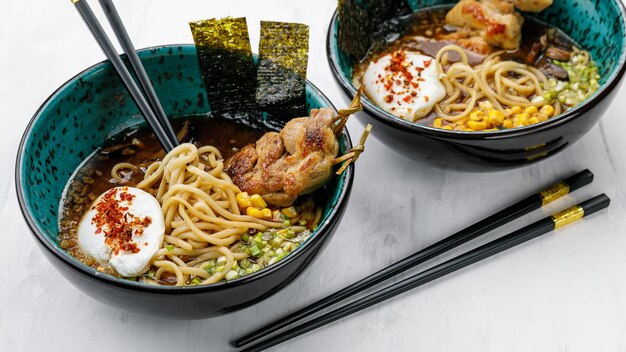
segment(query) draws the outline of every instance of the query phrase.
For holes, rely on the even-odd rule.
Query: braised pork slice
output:
[[[519,47],[521,39],[521,29],[523,22],[523,18],[520,14],[516,12],[512,3],[504,0],[462,0],[447,13],[445,23],[461,28],[460,30],[469,31],[472,36],[476,35],[481,37],[490,45],[504,48],[505,49],[515,49]]]
[[[279,206],[290,206],[298,196],[312,192],[327,183],[332,177],[333,160],[337,157],[339,149],[338,141],[332,129],[334,114],[332,109],[313,109],[309,117],[295,118],[288,122],[280,132],[269,132],[262,136],[256,143],[248,145],[225,161],[224,165],[226,173],[230,176],[235,184],[244,192],[261,195],[268,204]]]

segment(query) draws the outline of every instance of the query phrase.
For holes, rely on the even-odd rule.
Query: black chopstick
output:
[[[116,51],[108,37],[92,11],[86,0],[72,0],[73,3],[94,37],[107,57],[111,62],[139,109],[145,119],[155,134],[164,149],[168,152],[178,145],[178,142],[171,126],[169,128],[163,127],[170,125],[166,118],[163,125],[156,116],[151,107],[144,97],[142,93]],[[138,78],[141,79],[141,74],[137,74]]]
[[[508,223],[592,182],[594,174],[588,170],[584,170],[571,176],[496,213],[442,240],[403,259],[328,296],[314,303],[284,317],[273,323],[258,329],[232,342],[235,347],[241,347],[261,338],[265,337],[296,322],[339,302],[361,293],[365,290],[407,270],[461,245]]]
[[[549,217],[547,217],[454,258],[366,296],[359,300],[341,307],[312,320],[292,328],[284,333],[268,339],[243,350],[243,352],[261,351],[345,317],[376,304],[437,279],[504,251],[590,215],[609,206],[610,200],[604,193]]]
[[[104,11],[110,24],[122,47],[127,55],[142,88],[157,118],[169,136],[175,136],[175,133],[167,118],[166,114],[163,108],[141,61],[117,11],[112,0],[99,0],[100,4]]]

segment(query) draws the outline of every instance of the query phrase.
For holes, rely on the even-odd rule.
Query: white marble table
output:
[[[597,175],[593,185],[554,205],[558,208],[604,191],[614,199],[610,210],[547,237],[541,238],[390,301],[279,346],[278,351],[626,351],[626,177],[625,99],[618,99],[595,128],[578,143],[545,162],[519,170],[487,174],[477,174],[445,171],[407,161],[372,138],[365,154],[358,162],[351,204],[331,244],[311,267],[286,289],[253,307],[216,319],[196,321],[173,321],[148,319],[101,304],[77,290],[52,268],[35,244],[18,209],[14,187],[14,160],[19,138],[35,110],[55,88],[84,68],[104,58],[69,1],[30,0],[26,1],[0,1],[0,244],[0,351],[69,351],[83,349],[91,351],[178,350],[225,351],[230,339],[312,301],[425,246],[525,195],[528,191],[586,167]],[[247,16],[254,48],[258,45],[259,20],[297,21],[311,25],[309,77],[338,106],[347,103],[332,77],[325,56],[325,32],[337,1],[243,0],[216,1],[117,0],[118,7],[137,47],[192,41],[187,20],[229,16]],[[489,236],[485,241],[527,222],[527,218]],[[347,124],[353,136],[360,134],[361,126],[355,120]],[[528,218],[539,219],[543,214],[538,210]],[[621,87],[619,94],[626,97],[626,87]]]

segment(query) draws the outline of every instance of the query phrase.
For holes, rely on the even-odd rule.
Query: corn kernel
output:
[[[293,207],[283,208],[281,211],[283,214],[289,218],[295,218],[298,214],[295,207],[291,206]]]
[[[267,204],[261,196],[257,194],[253,194],[255,195],[250,196],[250,200],[253,206],[260,209],[268,207],[267,206]]]
[[[519,114],[523,111],[522,110],[520,106],[515,106],[511,108],[511,112],[514,114]]]
[[[553,107],[550,105],[545,105],[541,108],[541,112],[545,114],[548,118],[553,116],[554,112],[554,107]]]
[[[442,120],[444,119],[440,118],[435,118],[433,122],[433,127],[437,128],[441,128],[442,126]]]
[[[255,217],[256,218],[262,218],[263,216],[262,211],[253,207],[248,207],[246,210],[246,214],[249,216]]]
[[[453,127],[450,125],[446,125],[440,128],[443,128],[441,129],[448,130],[453,130]]]
[[[504,111],[504,113],[506,117],[510,117],[513,113],[511,109],[507,108]]]
[[[241,192],[236,195],[236,200],[240,208],[243,209],[247,208],[252,206],[252,204],[249,196],[247,192]]]
[[[504,120],[502,124],[504,128],[513,128],[514,126],[513,121],[511,119],[508,119]]]
[[[539,121],[540,122],[544,121],[548,119],[548,116],[544,113],[540,111],[536,116]]]
[[[477,121],[469,121],[467,124],[469,128],[473,129],[471,130],[479,131],[483,130],[487,128],[487,126],[485,122]]]
[[[254,207],[248,207],[246,210],[246,215],[254,217],[260,219],[271,219],[272,217],[272,212],[270,209],[266,208],[260,210]]]
[[[525,126],[529,124],[529,117],[527,113],[520,113],[522,114],[518,114],[514,119],[514,124],[516,127],[519,126]],[[517,121],[517,123],[515,123],[515,118]]]
[[[501,111],[495,110],[490,110],[488,113],[489,120],[488,120],[490,125],[492,126],[496,126],[501,125],[504,120],[504,115]]]
[[[535,124],[539,122],[540,122],[538,118],[534,116],[530,118],[529,121],[530,124]]]
[[[484,113],[480,111],[472,111],[469,116],[470,120],[475,121],[480,121],[483,119],[484,115]]]
[[[535,106],[528,106],[524,111],[526,114],[531,115],[532,115],[538,112],[538,108]]]

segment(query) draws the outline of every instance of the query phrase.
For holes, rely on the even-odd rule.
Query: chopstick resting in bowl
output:
[[[531,195],[500,211],[468,227],[405,258],[326,297],[314,303],[284,317],[275,322],[258,329],[234,341],[233,346],[241,347],[269,335],[324,309],[361,293],[368,289],[401,273],[487,233],[544,206],[561,197],[591,183],[594,176],[590,170],[584,170],[551,186],[540,192]]]
[[[319,317],[292,328],[283,334],[277,335],[243,350],[243,352],[261,351],[345,317],[437,279],[485,259],[569,224],[592,214],[609,206],[610,200],[604,193],[533,223],[502,237],[469,251],[443,263],[435,266],[368,295],[354,302],[331,311]]]
[[[116,35],[129,58],[136,75],[151,103],[148,102],[126,67],[91,9],[86,0],[71,0],[103,51],[114,67],[148,124],[155,134],[162,147],[168,152],[179,144],[175,134],[168,120],[142,64],[112,2],[106,0],[102,0],[101,3]]]

